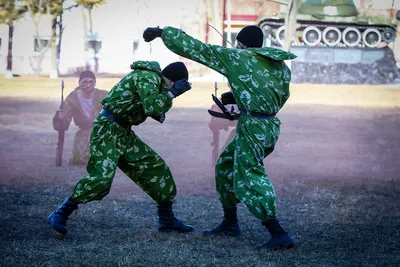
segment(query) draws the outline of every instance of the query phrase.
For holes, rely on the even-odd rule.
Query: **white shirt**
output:
[[[87,118],[90,118],[92,112],[93,104],[93,98],[90,98],[88,99],[78,96],[81,106]]]

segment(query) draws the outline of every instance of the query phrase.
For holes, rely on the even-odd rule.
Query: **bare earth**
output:
[[[85,166],[72,167],[65,164],[71,152],[74,126],[66,133],[63,167],[54,167],[57,133],[52,128],[51,119],[60,102],[60,80],[37,79],[23,77],[15,80],[0,79],[0,201],[0,266],[7,266],[282,266],[396,266],[400,260],[400,86],[356,86],[292,85],[290,100],[280,113],[281,135],[274,152],[265,161],[266,170],[277,192],[279,215],[283,225],[293,236],[297,245],[294,250],[279,252],[256,252],[253,245],[267,241],[268,236],[257,220],[241,205],[238,210],[244,236],[238,239],[226,238],[209,239],[201,236],[202,229],[213,226],[221,220],[221,210],[216,196],[211,157],[212,132],[208,128],[209,116],[205,109],[210,108],[213,83],[194,83],[193,90],[176,101],[163,124],[150,120],[133,130],[166,160],[174,174],[178,189],[176,215],[196,228],[195,233],[181,235],[156,233],[156,206],[142,191],[118,170],[111,192],[103,201],[81,206],[77,215],[73,215],[67,224],[71,226],[70,232],[64,240],[56,240],[45,222],[47,217],[68,195],[79,178],[85,174]],[[99,79],[97,87],[109,90],[118,79]],[[65,96],[72,90],[77,81],[69,78],[66,82]],[[221,131],[220,144],[224,143],[230,131]],[[221,84],[219,94],[228,88]]]

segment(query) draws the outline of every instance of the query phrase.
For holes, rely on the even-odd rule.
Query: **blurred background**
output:
[[[143,31],[146,27],[159,26],[172,26],[183,29],[188,34],[206,43],[228,46],[233,42],[239,30],[247,25],[259,25],[264,30],[266,46],[279,47],[293,52],[299,57],[292,62],[294,83],[336,83],[359,84],[380,84],[395,83],[399,82],[400,50],[399,17],[400,0],[218,0],[193,0],[189,1],[175,0],[170,1],[154,0],[150,1],[140,0],[30,0],[20,1],[0,0],[0,73],[9,78],[24,74],[40,75],[55,78],[60,76],[76,75],[84,69],[90,69],[98,75],[121,76],[129,71],[130,62],[141,59],[159,60],[162,68],[179,57],[166,49],[160,40],[156,40],[150,44],[144,42],[142,38]],[[203,80],[215,80],[223,78],[201,65],[185,59],[180,59],[187,63],[191,76]],[[293,41],[284,43],[285,39]]]

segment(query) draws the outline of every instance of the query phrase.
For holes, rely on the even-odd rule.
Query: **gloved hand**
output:
[[[230,92],[228,92],[221,94],[221,101],[223,105],[232,104],[236,104],[236,102],[234,98],[233,94],[230,90]]]
[[[166,117],[165,113],[163,113],[158,116],[151,116],[153,119],[161,123],[162,123],[164,122]]]
[[[143,37],[146,42],[150,42],[154,40],[155,38],[160,37],[161,37],[162,33],[163,30],[159,28],[159,26],[157,27],[150,27],[146,28],[146,29],[143,33]]]
[[[169,92],[175,97],[176,97],[191,89],[191,83],[184,79],[180,80],[179,80],[175,82],[174,82],[173,86],[167,91]]]

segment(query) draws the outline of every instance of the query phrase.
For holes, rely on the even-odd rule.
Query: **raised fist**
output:
[[[150,42],[154,40],[155,38],[160,37],[161,37],[162,33],[162,29],[161,29],[158,27],[148,27],[143,33],[143,37],[146,42]]]

